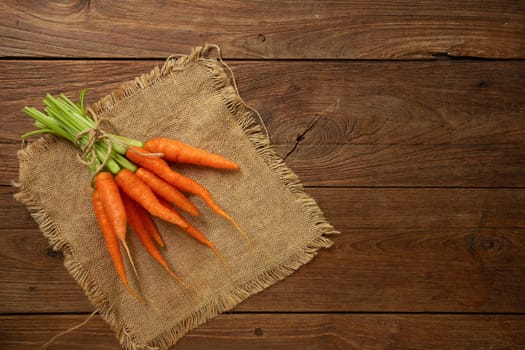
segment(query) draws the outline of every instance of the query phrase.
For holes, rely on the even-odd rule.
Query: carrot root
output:
[[[146,305],[147,303],[145,299],[143,298],[130,287],[129,284],[125,286],[126,287],[129,293],[139,302],[143,305]]]
[[[238,224],[232,217],[219,208],[220,212],[221,213],[217,213],[220,215],[230,222],[234,227],[245,239],[248,243],[251,251],[253,250],[253,243],[249,236],[247,234]]]
[[[161,248],[165,246],[165,244],[159,232],[155,223],[148,212],[142,207],[139,205],[137,205],[138,213],[140,216],[142,222],[143,222],[146,229],[152,238]]]
[[[152,257],[163,266],[170,275],[173,278],[184,287],[189,288],[170,268],[167,262],[154,244],[150,233],[142,220],[141,209],[139,204],[135,202],[124,193],[122,196],[124,206],[128,216],[130,225],[139,239],[142,245],[150,255]]]
[[[118,187],[112,174],[107,172],[100,172],[95,178],[95,186],[97,190],[99,198],[104,208],[106,215],[113,226],[117,236],[121,241],[125,239],[127,228],[127,219],[120,195]]]
[[[212,246],[208,246],[216,255],[221,261],[224,266],[231,272],[231,267],[227,261],[224,257],[213,244]]]
[[[155,153],[162,153],[164,158],[172,162],[188,163],[191,164],[210,167],[218,169],[235,170],[239,169],[239,165],[217,154],[212,153],[200,148],[194,147],[176,140],[165,138],[154,138],[149,140],[144,144],[144,148],[149,151]]]
[[[163,179],[168,183],[182,191],[191,193],[198,196],[215,212],[229,221],[242,236],[246,239],[249,244],[250,250],[253,250],[253,243],[249,237],[236,222],[231,216],[224,212],[214,200],[210,192],[202,185],[198,182],[171,169],[168,164],[162,158],[151,157],[138,155],[137,153],[128,151],[127,154],[131,160],[154,173],[159,177]],[[149,153],[146,149],[135,148],[147,154]]]
[[[159,200],[147,185],[134,173],[126,169],[122,169],[115,177],[115,181],[125,194],[126,194],[147,210],[151,214],[176,225],[184,229],[188,223],[182,216],[173,210],[169,210],[159,203]]]
[[[135,173],[143,182],[147,184],[156,195],[165,199],[171,202],[176,206],[191,215],[197,217],[199,216],[199,212],[197,208],[186,196],[175,187],[145,168],[139,168]]]
[[[253,242],[247,234],[238,224],[234,219],[223,210],[219,206],[212,198],[208,191],[206,191],[199,195],[210,208],[217,214],[229,221],[240,234],[248,242],[250,250],[253,250]]]
[[[138,272],[135,265],[133,260],[128,246],[126,242],[125,241],[121,241],[122,244],[125,250],[129,261],[133,271],[135,275],[139,286],[139,290],[141,291],[143,290],[143,286],[138,274]]]
[[[185,231],[202,244],[210,248],[217,256],[221,261],[226,268],[231,271],[231,268],[228,262],[211,241],[208,240],[198,229],[191,225],[189,225],[189,226]]]
[[[171,269],[165,261],[163,262],[159,261],[159,262],[171,276],[174,280],[180,284],[188,289],[190,289],[190,287],[174,272]]]
[[[119,241],[115,229],[109,219],[100,197],[98,190],[97,189],[93,192],[92,201],[93,207],[97,221],[102,232],[106,246],[114,267],[123,284],[130,294],[142,304],[145,304],[145,300],[140,297],[130,286],[127,278],[122,255],[120,250]]]

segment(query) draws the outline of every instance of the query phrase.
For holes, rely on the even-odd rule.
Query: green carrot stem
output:
[[[77,118],[77,113],[68,109],[66,104],[48,94],[44,100],[46,107],[46,111],[51,114],[57,119],[70,129],[75,137],[78,132],[92,127],[85,123],[79,118]]]
[[[47,115],[34,108],[30,107],[25,107],[23,110],[26,114],[34,118],[38,122],[43,124],[49,129],[53,130],[54,134],[65,138],[73,142],[73,139],[69,133],[61,127],[61,125],[53,118]]]
[[[95,126],[95,122],[90,118],[87,115],[83,110],[79,109],[77,105],[70,100],[63,94],[59,96],[64,100],[57,99],[57,103],[64,109],[62,110],[68,111],[70,116],[77,122],[78,122],[80,126],[84,129],[91,128]]]
[[[143,147],[144,146],[143,142],[128,138],[118,135],[110,134],[110,136],[111,138],[116,140],[126,146],[128,147],[126,148],[132,147],[130,146]],[[125,154],[125,151],[124,153],[121,154]]]
[[[87,93],[87,89],[82,89],[84,90],[81,90],[79,98],[79,106],[80,110],[84,111],[84,100],[85,96]]]
[[[114,137],[113,139],[112,135],[107,135],[109,136],[112,143],[112,147],[114,151],[118,154],[125,154],[127,150],[127,147],[121,143],[119,142],[115,142]]]
[[[38,134],[44,133],[48,133],[55,134],[54,130],[50,129],[41,128],[41,129],[34,130],[26,133],[21,136],[22,139]],[[58,136],[60,136],[59,134]]]
[[[131,162],[125,157],[118,153],[115,153],[113,157],[122,168],[125,168],[133,172],[137,172],[135,171],[138,169],[136,165],[135,165]]]
[[[136,165],[135,165],[126,158],[120,154],[118,153],[113,149],[112,152],[111,157],[120,167],[125,168],[133,172],[135,172],[137,169]],[[107,143],[103,142],[98,142],[93,146],[96,147],[103,155],[104,153],[104,157],[102,157],[101,161],[103,160],[108,151],[108,147]]]
[[[44,133],[50,133],[66,139],[70,141],[84,150],[93,135],[85,132],[98,126],[96,122],[87,114],[84,108],[84,99],[86,94],[86,90],[82,90],[80,94],[80,99],[77,105],[62,93],[55,97],[47,93],[43,101],[45,106],[45,114],[32,107],[25,107],[24,112],[35,120],[34,126],[38,129],[26,133],[21,137],[26,138],[33,135]],[[137,169],[136,165],[129,161],[125,156],[127,149],[132,146],[143,147],[143,143],[139,141],[118,135],[101,132],[99,140],[95,140],[93,146],[93,154],[89,151],[85,156],[91,172],[93,175],[104,163],[104,167],[112,173],[117,174],[123,168],[135,172]],[[109,147],[108,142],[111,142],[111,153],[108,155]],[[78,137],[82,132],[82,136]]]
[[[109,171],[115,175],[121,170],[121,169],[117,162],[113,159],[112,160],[111,155],[105,165],[105,166]],[[95,147],[95,152],[100,163],[101,164],[103,163],[106,157],[108,151],[104,152],[100,147]]]

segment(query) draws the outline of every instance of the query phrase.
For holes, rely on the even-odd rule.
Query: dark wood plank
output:
[[[359,186],[407,186],[524,187],[525,179],[522,175],[525,164],[525,120],[522,116],[525,109],[525,100],[521,91],[525,91],[525,62],[501,62],[459,61],[430,63],[420,62],[392,63],[346,62],[342,63],[286,62],[234,62],[233,66],[242,94],[246,101],[261,111],[278,151],[287,158],[288,163],[308,185]],[[31,129],[30,120],[19,111],[25,105],[39,105],[44,92],[58,93],[62,89],[73,98],[83,86],[90,88],[92,101],[106,94],[118,84],[148,70],[158,62],[115,61],[30,61],[31,68],[20,72],[20,60],[0,62],[4,76],[1,83],[11,98],[0,101],[0,106],[5,113],[0,116],[0,125],[3,131],[0,140],[5,153],[1,160],[0,184],[7,184],[17,176],[16,150],[20,147],[19,134]],[[65,70],[72,73],[63,78],[60,73]]]
[[[0,9],[0,34],[3,43],[0,55],[9,56],[141,57],[163,57],[175,53],[185,53],[192,46],[212,42],[222,46],[227,57],[246,58],[261,57],[276,58],[427,59],[437,54],[499,58],[525,58],[524,35],[525,7],[522,1],[511,0],[471,1],[420,1],[384,2],[354,1],[350,2],[330,1],[282,1],[277,3],[269,1],[230,1],[226,2],[202,1],[197,5],[191,1],[147,2],[137,4],[118,1],[74,1],[70,2],[18,1],[2,1]]]
[[[441,188],[306,188],[307,192],[316,199],[334,226],[342,229],[353,228],[419,228],[423,229],[434,228],[477,228],[481,227],[492,228],[506,227],[511,228],[525,228],[525,190],[521,189],[465,189]],[[11,198],[15,191],[12,187],[0,186],[0,220],[3,224],[3,229],[31,229],[36,227],[25,207]]]
[[[525,61],[457,61],[452,60],[436,62],[258,62],[232,62],[242,97],[262,113],[275,144],[295,144],[298,136],[302,135],[302,143],[317,145],[398,145],[411,146],[523,144],[525,133],[522,115],[525,110],[525,100],[521,92],[525,89]]]
[[[321,145],[309,144],[305,144],[297,147],[286,159],[287,164],[298,174],[303,182],[311,186],[352,186],[451,187],[525,187],[525,145],[513,146],[508,144],[494,145],[443,145],[425,146],[413,145],[409,146],[371,145]]]
[[[378,189],[370,188],[308,188],[307,192],[314,197],[334,225],[342,229],[347,228],[359,229],[370,228],[382,228],[386,229],[401,228],[415,228],[420,229],[441,228],[521,228],[525,226],[525,206],[520,205],[525,198],[525,191],[516,189],[459,189],[437,188],[382,188]]]
[[[525,223],[525,190],[435,189],[326,189],[308,188],[309,192],[318,200],[329,219],[343,234],[335,238],[335,247],[322,251],[316,259],[282,282],[251,298],[236,309],[243,311],[380,311],[443,312],[525,312],[525,296],[522,292],[525,287]],[[25,209],[8,198],[8,193],[0,196],[0,219],[7,226],[0,231],[0,301],[0,313],[55,312],[88,312],[91,307],[80,289],[62,266],[62,259],[47,248],[47,242],[29,219]]]
[[[525,317],[509,315],[446,315],[318,314],[232,314],[219,316],[200,327],[192,331],[175,346],[173,350],[194,349],[299,349],[402,349],[406,350],[439,349],[517,349],[525,346]],[[3,341],[3,350],[22,350],[37,349],[57,333],[83,321],[87,315],[33,315],[29,316],[0,316],[0,337]],[[106,350],[119,348],[117,340],[101,318],[97,316],[84,326],[56,340],[50,348],[75,350],[88,349]]]
[[[525,230],[521,229],[480,229],[418,230],[412,229],[378,230],[345,230],[344,235],[335,239],[336,247],[322,252],[317,259],[282,282],[251,298],[236,308],[237,311],[391,311],[479,312],[524,312],[525,299],[522,292],[525,283],[523,276],[523,251]],[[45,239],[36,231],[2,231],[4,247],[0,252],[4,263],[2,268],[1,295],[3,302],[1,313],[53,312],[83,312],[92,308],[81,290],[63,268],[61,256],[48,249]]]
[[[39,349],[56,334],[80,323],[88,317],[87,315],[31,315],[27,316],[0,316],[0,337],[3,350],[12,350]],[[56,340],[49,348],[52,349],[78,349],[113,350],[122,349],[119,344],[115,336],[104,321],[97,315],[85,325],[77,330]]]
[[[306,186],[404,187],[525,187],[525,179],[523,175],[525,167],[525,146],[497,145],[467,145],[420,146],[358,145],[313,145],[306,143],[297,147],[289,154],[294,145],[277,145],[276,149],[281,156],[286,157],[286,163],[301,179]],[[0,174],[0,185],[7,185],[18,178],[18,161],[16,153],[22,145],[13,143],[4,144],[0,143],[6,155],[0,158],[0,166],[3,170]]]
[[[311,123],[317,121],[304,137],[310,144],[388,145],[463,145],[524,144],[525,124],[521,116],[525,108],[525,100],[521,92],[525,89],[525,61],[455,61],[433,62],[397,62],[235,61],[229,62],[235,74],[242,97],[251,105],[260,111],[271,133],[272,141],[276,144],[292,145]],[[20,110],[26,105],[42,108],[41,100],[47,92],[54,94],[62,92],[77,100],[79,91],[84,88],[88,89],[87,101],[93,102],[115,89],[121,82],[128,81],[162,63],[162,61],[17,60],[0,60],[0,83],[8,98],[0,99],[0,106],[4,112],[0,117],[2,132],[0,138],[2,142],[18,141],[21,133],[31,128],[31,122]]]

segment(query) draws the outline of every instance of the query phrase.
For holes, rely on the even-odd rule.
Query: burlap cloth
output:
[[[156,221],[168,247],[162,251],[170,265],[196,292],[192,294],[179,285],[147,254],[133,234],[129,234],[129,243],[143,286],[143,293],[149,301],[142,306],[125,290],[113,267],[91,208],[90,173],[76,158],[77,149],[65,141],[46,136],[34,142],[19,152],[20,168],[17,199],[25,203],[53,248],[63,252],[65,267],[84,290],[87,296],[116,334],[121,344],[128,349],[167,349],[192,329],[220,313],[231,309],[252,295],[285,278],[314,257],[319,249],[328,247],[333,243],[324,236],[335,232],[314,200],[304,192],[300,181],[272,148],[267,137],[237,93],[220,60],[210,57],[211,45],[194,48],[189,55],[168,59],[163,66],[122,85],[120,89],[91,106],[98,116],[108,119],[117,133],[141,140],[157,136],[166,136],[218,153],[237,162],[241,167],[241,171],[231,172],[185,166],[177,168],[206,186],[221,206],[236,219],[253,240],[253,252],[228,221],[215,214],[196,198],[191,198],[201,212],[201,218],[190,219],[217,247],[231,265],[230,274],[211,251],[171,225]],[[135,287],[136,283],[128,266],[128,276]]]

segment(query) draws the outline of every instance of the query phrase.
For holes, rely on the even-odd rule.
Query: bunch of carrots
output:
[[[116,271],[127,290],[140,301],[142,300],[129,284],[120,247],[122,245],[138,280],[138,274],[126,241],[128,223],[146,251],[181,285],[186,286],[182,279],[170,268],[158,247],[166,246],[152,218],[156,217],[177,226],[200,243],[210,248],[221,260],[224,265],[229,265],[214,245],[177,210],[179,209],[194,217],[199,216],[199,211],[185,194],[195,194],[216,213],[229,221],[251,245],[250,239],[231,216],[224,212],[214,200],[210,192],[198,182],[173,170],[168,163],[185,163],[225,170],[239,170],[239,165],[223,157],[175,140],[159,137],[143,142],[102,131],[100,125],[103,120],[91,117],[84,107],[85,90],[80,93],[80,103],[76,104],[62,94],[57,97],[47,94],[44,100],[45,113],[31,107],[25,107],[23,112],[35,119],[35,125],[37,129],[22,135],[23,139],[35,134],[50,133],[66,139],[80,148],[79,159],[88,166],[94,179],[93,186],[92,205],[109,253]]]

